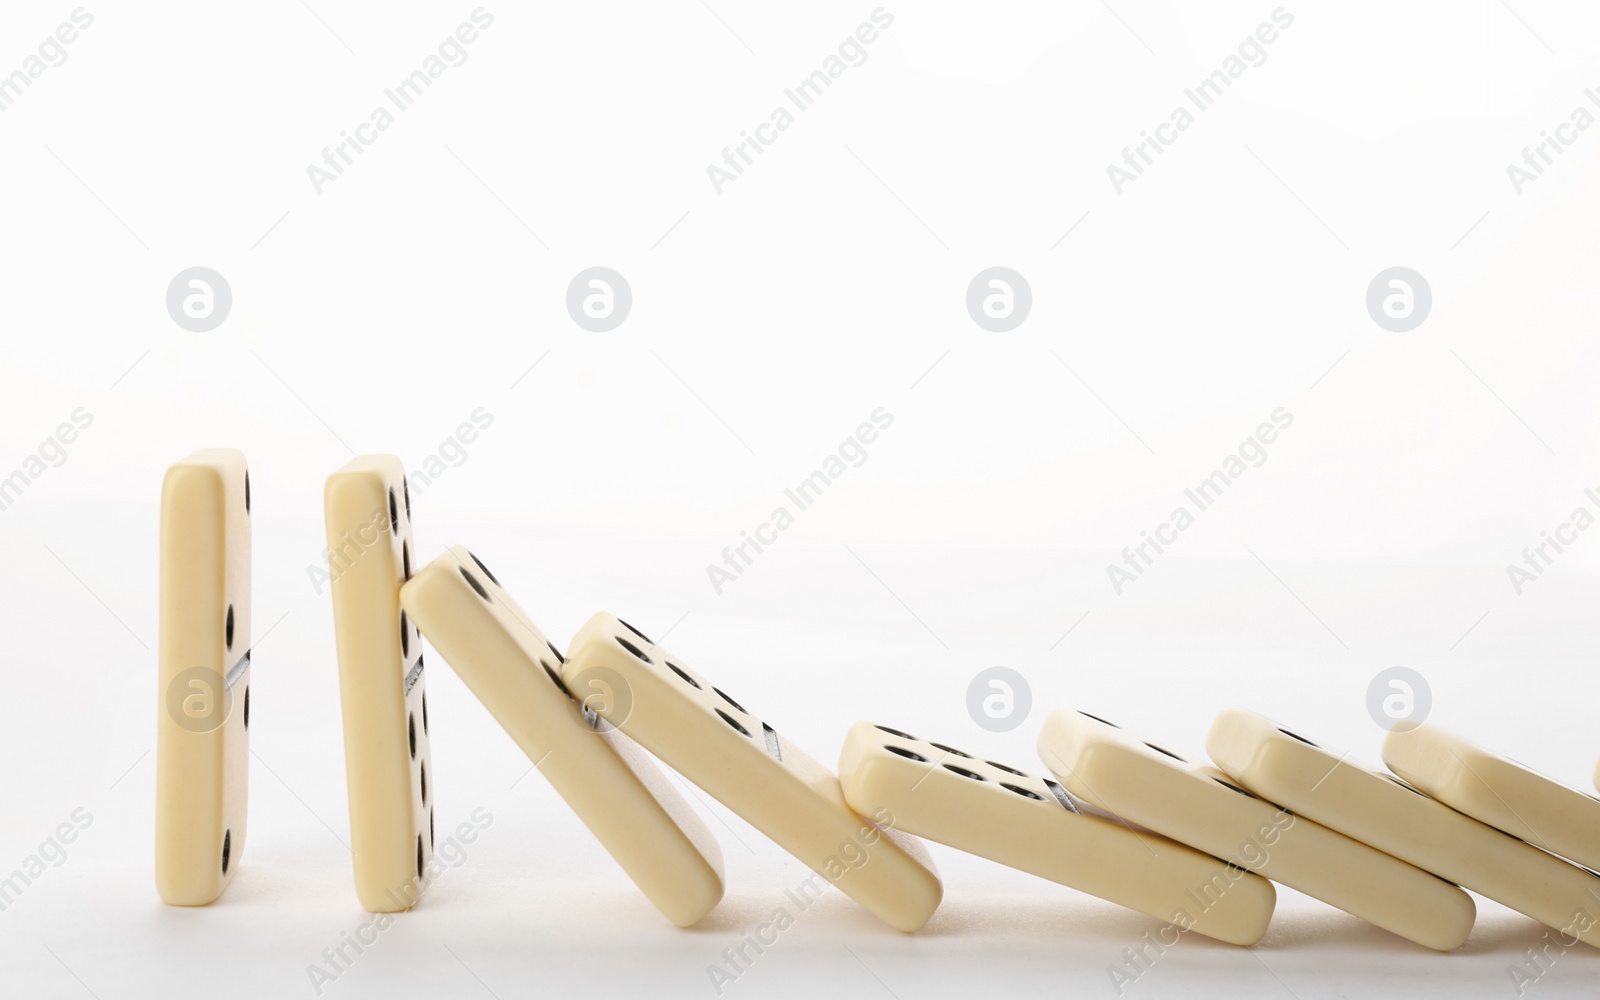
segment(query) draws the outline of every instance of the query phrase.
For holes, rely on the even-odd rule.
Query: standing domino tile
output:
[[[721,851],[705,824],[642,750],[571,698],[559,672],[562,656],[504,590],[489,569],[465,548],[456,546],[422,569],[401,590],[401,604],[429,637],[434,646],[650,900],[670,921],[685,927],[695,924],[719,902],[724,889]]]
[[[1592,869],[1600,867],[1600,800],[1554,781],[1521,764],[1481,748],[1426,723],[1404,731],[1392,729],[1383,746],[1383,758],[1388,767],[1412,785],[1457,810],[1524,841]]]
[[[1263,936],[1276,903],[1272,882],[1151,832],[1138,833],[1115,819],[1084,812],[1061,785],[938,743],[921,741],[895,729],[860,721],[851,729],[840,757],[839,774],[847,801],[856,812],[889,814],[899,829],[1083,891],[1175,925],[1234,944],[1252,945]]]
[[[398,912],[416,904],[433,850],[434,830],[429,731],[421,638],[400,605],[399,588],[410,577],[414,545],[409,489],[400,460],[392,455],[360,455],[326,480],[325,519],[339,671],[355,885],[360,903],[370,912]]]
[[[1206,750],[1221,769],[1247,789],[1312,820],[1501,903],[1591,945],[1600,945],[1600,921],[1578,915],[1600,913],[1600,877],[1461,813],[1394,778],[1334,754],[1256,714],[1232,708],[1218,715],[1209,733]]]
[[[621,697],[606,697],[597,712],[883,920],[902,931],[913,931],[925,924],[940,902],[943,887],[924,848],[915,838],[862,817],[848,806],[838,778],[671,654],[616,617],[600,612],[588,621],[573,642],[563,674],[568,689],[579,695],[612,687]]]
[[[244,847],[247,801],[251,610],[250,589],[251,547],[249,478],[244,454],[230,448],[199,451],[168,469],[163,484],[161,514],[159,674],[155,875],[161,899],[175,905],[205,905],[217,899],[237,869]]]
[[[1301,891],[1417,943],[1444,952],[1465,942],[1475,918],[1475,905],[1465,892],[1444,880],[1249,793],[1212,768],[1193,764],[1108,722],[1080,712],[1058,710],[1049,715],[1039,739],[1039,752],[1047,765],[1071,791],[1101,809]]]

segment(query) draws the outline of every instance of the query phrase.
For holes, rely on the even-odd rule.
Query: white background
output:
[[[1518,194],[1505,171],[1600,85],[1594,8],[1545,0],[1287,6],[1294,25],[1120,196],[1105,171],[1271,16],[1275,4],[890,4],[894,25],[736,181],[717,194],[705,171],[871,16],[875,3],[757,4],[489,5],[494,25],[336,181],[317,194],[306,172],[470,15],[475,5],[282,0],[239,9],[196,3],[93,5],[94,24],[0,116],[3,373],[0,477],[19,467],[78,406],[94,425],[0,517],[6,660],[0,711],[0,874],[19,864],[79,806],[94,823],[0,919],[7,996],[314,997],[305,969],[365,919],[352,891],[330,607],[305,572],[321,558],[321,481],[355,452],[394,452],[415,470],[480,406],[495,419],[465,458],[414,500],[421,552],[470,543],[558,642],[599,607],[629,617],[826,762],[853,721],[868,717],[1037,771],[1036,725],[1052,706],[1084,707],[1196,755],[1215,711],[1239,703],[1372,762],[1383,735],[1364,707],[1373,674],[1403,664],[1429,679],[1435,721],[1586,789],[1595,760],[1596,547],[1585,535],[1519,596],[1505,573],[1597,487],[1596,127]],[[667,926],[525,760],[437,657],[430,684],[440,834],[484,806],[494,822],[453,869],[324,995],[714,995],[706,971],[809,873],[703,794],[729,863],[727,901],[695,931]],[[165,465],[204,445],[243,448],[255,483],[253,746],[248,849],[224,899],[204,910],[164,908],[152,882],[158,485]],[[947,900],[923,933],[901,936],[835,892],[788,931],[728,992],[769,996],[1114,995],[1106,972],[1154,921],[935,844]],[[1437,956],[1285,889],[1269,935],[1252,951],[1187,939],[1128,990],[1149,997],[1515,996],[1509,973],[1544,930],[1490,902],[1461,952]],[[895,425],[741,577],[717,594],[705,573],[879,406]],[[1105,572],[1279,406],[1294,426],[1120,596]],[[1033,689],[1033,714],[1011,733],[986,733],[966,713],[968,681],[995,664],[1021,670]],[[164,308],[167,283],[191,265],[215,268],[232,285],[232,314],[208,334],[181,330]],[[627,276],[634,311],[613,333],[580,330],[564,306],[568,281],[594,264]],[[1027,277],[1034,309],[1018,330],[990,334],[966,314],[966,284],[996,264]],[[1409,334],[1383,331],[1366,312],[1367,283],[1396,264],[1427,277],[1433,313]],[[17,68],[74,8],[32,1],[0,9],[0,74]],[[1593,996],[1600,966],[1586,949],[1560,957],[1536,992]]]

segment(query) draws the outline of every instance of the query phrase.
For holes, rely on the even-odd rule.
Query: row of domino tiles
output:
[[[908,933],[921,928],[942,901],[942,882],[919,838],[937,841],[1134,909],[1183,932],[1248,946],[1266,933],[1280,882],[1429,948],[1448,951],[1465,942],[1476,916],[1468,888],[1577,939],[1600,945],[1600,802],[1427,724],[1392,730],[1382,752],[1392,775],[1359,765],[1246,710],[1219,714],[1206,741],[1212,764],[1196,763],[1091,714],[1059,709],[1045,720],[1037,745],[1050,779],[869,721],[852,726],[834,774],[672,652],[610,613],[594,614],[562,653],[520,607],[482,560],[461,546],[414,566],[410,492],[397,457],[359,456],[328,479],[325,501],[357,895],[368,911],[398,912],[420,899],[434,843],[422,632],[664,916],[681,927],[695,924],[722,900],[725,878],[719,844],[655,762],[659,758],[887,923]],[[168,470],[162,500],[161,664],[156,873],[163,900],[197,906],[216,900],[237,868],[244,841],[249,689],[250,482],[242,453],[224,449],[199,452]]]

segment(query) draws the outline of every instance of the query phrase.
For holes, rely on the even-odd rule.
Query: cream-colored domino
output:
[[[840,757],[839,774],[846,800],[858,813],[891,817],[895,828],[1069,886],[1189,930],[1235,944],[1253,944],[1264,934],[1276,901],[1272,882],[1154,833],[1137,832],[1114,819],[1082,810],[1060,784],[880,725],[859,721],[850,731]]]
[[[1057,710],[1047,718],[1038,743],[1042,759],[1069,790],[1101,809],[1301,891],[1427,947],[1449,951],[1466,941],[1476,910],[1470,896],[1444,880],[1245,791],[1213,768],[1191,763],[1108,722],[1080,712]]]
[[[245,457],[234,449],[201,450],[169,468],[163,483],[161,510],[159,676],[155,876],[161,899],[174,905],[204,905],[216,900],[236,871],[244,848],[247,801],[251,612],[250,582],[251,566],[250,489]]]
[[[598,613],[589,620],[573,641],[562,673],[568,688],[580,697],[610,688],[621,695],[599,699],[595,709],[650,751],[890,925],[907,932],[921,928],[941,902],[942,884],[924,847],[915,838],[856,814],[847,803],[837,777],[686,665],[682,660],[610,614]]]
[[[417,572],[401,589],[401,603],[445,659],[648,898],[671,922],[687,927],[699,921],[721,900],[724,882],[721,850],[705,824],[643,751],[629,739],[572,700],[559,672],[562,656],[518,606],[485,565],[465,548],[456,546]]]
[[[1383,758],[1388,767],[1415,787],[1455,809],[1519,839],[1593,869],[1600,869],[1600,800],[1552,780],[1519,763],[1483,749],[1431,725],[1423,724],[1407,730],[1392,729],[1383,746]]]
[[[1322,748],[1255,713],[1233,708],[1218,715],[1208,735],[1207,752],[1220,768],[1245,788],[1294,812],[1494,900],[1592,945],[1600,945],[1600,877],[1469,817],[1392,777]]]
[[[399,604],[400,587],[411,575],[414,545],[409,488],[400,459],[383,454],[357,457],[327,479],[324,495],[330,581],[338,658],[355,886],[360,903],[370,912],[396,912],[417,903],[434,844],[433,793],[422,643],[415,627]]]

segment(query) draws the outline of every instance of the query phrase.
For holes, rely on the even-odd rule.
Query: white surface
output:
[[[1541,179],[1516,195],[1504,168],[1587,99],[1600,14],[1576,3],[1290,5],[1296,24],[1138,181],[1116,196],[1104,171],[1269,15],[1276,4],[1174,5],[1095,4],[890,5],[896,23],[744,176],[717,196],[704,172],[878,5],[829,2],[779,14],[744,2],[633,5],[626,11],[492,5],[494,27],[319,197],[304,172],[474,9],[310,0],[252,8],[249,18],[199,3],[92,7],[96,22],[0,118],[6,174],[0,476],[81,406],[95,424],[0,520],[6,649],[0,873],[20,863],[79,806],[95,818],[65,857],[0,915],[0,964],[14,996],[314,997],[306,968],[364,921],[351,887],[330,611],[304,572],[320,556],[320,483],[355,450],[398,452],[414,470],[479,406],[495,417],[466,460],[414,499],[421,556],[470,543],[558,640],[603,606],[661,638],[820,759],[831,761],[851,721],[869,717],[1033,770],[1036,723],[1052,705],[1084,706],[1196,755],[1215,710],[1239,703],[1375,762],[1381,733],[1364,710],[1368,680],[1399,663],[1429,678],[1437,721],[1583,788],[1599,752],[1593,696],[1597,551],[1587,533],[1518,597],[1504,570],[1597,486],[1595,168],[1600,129],[1585,130]],[[537,775],[437,658],[429,658],[440,836],[482,806],[494,820],[453,870],[323,995],[715,995],[706,973],[808,873],[718,807],[731,891],[704,928],[680,933],[658,918]],[[164,465],[208,444],[242,447],[252,460],[257,555],[251,821],[238,878],[216,907],[165,909],[151,885],[157,495]],[[837,893],[804,915],[727,992],[779,996],[1115,995],[1106,972],[1154,923],[938,846],[947,902],[921,935],[893,933]],[[1254,952],[1186,940],[1127,990],[1134,996],[1505,996],[1543,929],[1489,903],[1462,953],[1435,956],[1285,890],[1272,931]],[[1120,597],[1105,569],[1280,406],[1295,426]],[[720,597],[704,572],[880,405],[896,424]],[[1022,670],[1034,690],[1034,718],[1003,736],[984,733],[965,714],[967,681],[993,664]],[[571,276],[598,263],[628,276],[635,311],[613,334],[582,332],[564,309]],[[981,331],[962,308],[971,276],[998,263],[1028,276],[1034,313],[1010,334]],[[1363,305],[1372,275],[1398,263],[1429,278],[1434,313],[1410,334],[1379,330]],[[171,277],[200,264],[229,278],[234,312],[211,334],[181,331],[163,308]],[[0,73],[10,73],[73,7],[14,3],[0,13]],[[1532,990],[1543,996],[1593,996],[1598,956],[1572,950]]]

